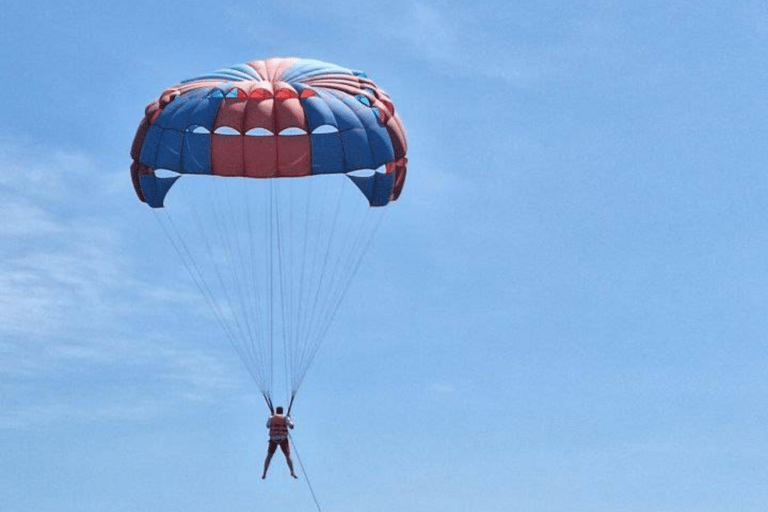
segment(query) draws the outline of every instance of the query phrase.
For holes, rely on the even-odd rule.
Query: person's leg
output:
[[[269,441],[268,452],[264,464],[264,468],[263,472],[262,479],[266,478],[267,471],[271,461],[271,459],[275,452],[277,447],[277,443],[273,441]]]
[[[280,446],[285,456],[286,460],[288,466],[292,477],[297,478],[294,472],[293,464],[290,455],[290,445],[288,439],[287,439],[280,442]]]

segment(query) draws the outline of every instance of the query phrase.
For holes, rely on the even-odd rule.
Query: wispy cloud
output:
[[[742,3],[738,7],[742,23],[745,29],[753,33],[758,37],[764,37],[768,36],[768,5],[761,1],[749,1]]]
[[[195,310],[201,307],[192,287],[169,288],[141,279],[138,269],[138,252],[130,247],[128,229],[117,206],[130,191],[126,177],[121,190],[116,188],[111,176],[99,169],[94,161],[83,153],[55,151],[41,154],[32,145],[0,138],[0,212],[4,220],[0,228],[0,364],[3,406],[0,426],[10,427],[28,423],[76,418],[86,421],[147,417],[162,409],[162,400],[148,401],[120,390],[120,380],[126,387],[155,386],[154,392],[170,402],[180,400],[207,400],[242,383],[216,355],[216,351],[187,344],[161,327],[140,330],[139,316],[151,322],[152,311],[170,308]],[[108,377],[102,385],[111,390],[108,399],[94,395],[91,379],[113,375],[115,384]],[[71,395],[80,396],[72,402]]]
[[[542,5],[523,10],[511,8],[508,2],[485,2],[481,5],[471,4],[403,0],[385,4],[366,6],[365,19],[371,22],[362,22],[358,3],[344,1],[305,8],[302,12],[314,21],[321,20],[351,40],[350,53],[358,48],[374,60],[380,55],[390,56],[397,61],[420,61],[425,65],[455,79],[457,87],[467,86],[462,80],[488,79],[498,81],[500,85],[525,87],[559,79],[580,71],[585,60],[603,60],[607,64],[622,59],[620,23],[623,8],[611,2],[598,2],[591,6],[565,13],[563,7]]]
[[[147,399],[113,404],[105,403],[97,407],[88,402],[84,403],[62,402],[58,401],[39,404],[18,405],[4,408],[0,413],[0,428],[23,428],[32,425],[43,425],[55,422],[69,422],[84,423],[108,421],[145,421],[161,413],[165,405],[159,401]]]
[[[402,40],[413,47],[415,51],[427,58],[443,61],[453,62],[460,53],[459,49],[462,41],[460,29],[453,19],[449,18],[443,10],[424,2],[409,3],[404,9],[399,10],[397,23],[393,25],[399,29],[386,32]]]
[[[0,272],[0,333],[9,336],[20,335],[34,339],[87,324],[97,323],[102,319],[114,320],[114,305],[110,297],[117,290],[135,289],[141,285],[129,271],[131,263],[125,255],[118,225],[104,213],[109,211],[108,205],[114,200],[95,164],[84,155],[71,153],[55,152],[50,155],[35,153],[5,140],[0,147],[3,169],[0,196],[5,223],[0,230],[0,254],[5,262]],[[82,201],[83,193],[81,189],[86,183],[89,188],[88,201]]]
[[[447,382],[434,382],[430,384],[428,388],[431,393],[442,395],[452,394],[456,392],[456,387],[453,383]]]

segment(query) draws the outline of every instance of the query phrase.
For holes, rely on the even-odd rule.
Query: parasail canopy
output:
[[[399,197],[405,179],[407,146],[404,129],[388,95],[362,72],[316,60],[292,58],[274,58],[263,61],[253,61],[184,81],[164,91],[160,98],[148,105],[132,146],[132,178],[138,197],[153,207],[162,207],[164,198],[174,181],[156,177],[154,169],[165,169],[182,174],[253,177],[257,178],[298,177],[321,174],[349,173],[355,170],[385,168],[385,172],[363,177],[350,176],[373,206],[381,206]]]

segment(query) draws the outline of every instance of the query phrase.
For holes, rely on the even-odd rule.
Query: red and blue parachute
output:
[[[406,175],[406,138],[401,122],[388,95],[362,72],[315,60],[292,58],[274,58],[235,66],[183,82],[166,90],[159,99],[149,105],[132,146],[132,178],[139,198],[154,207],[160,207],[173,181],[158,179],[152,170],[160,168],[184,174],[211,174],[221,176],[244,176],[257,178],[296,177],[320,174],[345,173],[361,169],[376,169],[385,164],[387,172],[352,178],[373,206],[381,206],[399,197]]]
[[[382,207],[399,197],[405,180],[407,143],[404,128],[389,96],[362,72],[315,60],[292,58],[274,58],[235,66],[182,82],[164,91],[157,100],[148,105],[132,146],[131,178],[138,197],[150,206],[177,254],[174,262],[186,268],[200,292],[210,315],[218,322],[272,409],[274,382],[284,378],[286,398],[291,403],[325,337],[383,219]],[[362,299],[375,304],[377,290],[366,290]]]

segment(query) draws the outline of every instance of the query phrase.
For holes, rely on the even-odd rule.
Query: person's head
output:
[[[276,414],[283,414],[283,407],[279,406],[277,407],[276,408]]]

